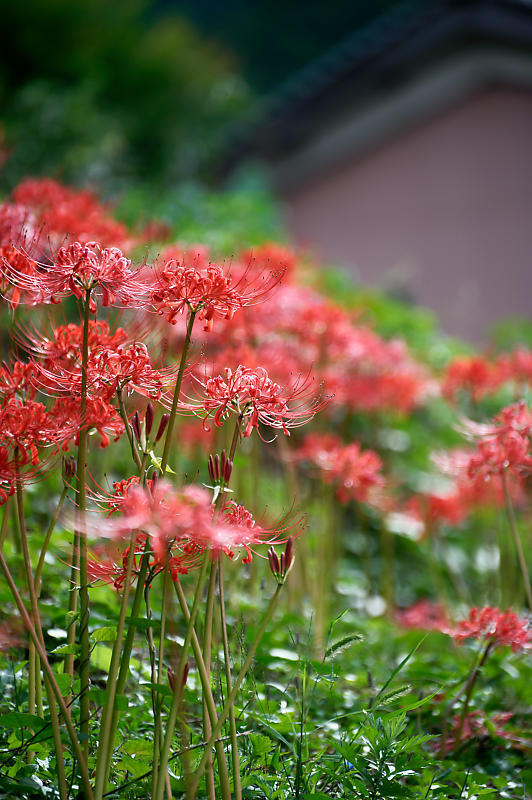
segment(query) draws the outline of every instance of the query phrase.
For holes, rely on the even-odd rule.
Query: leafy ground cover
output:
[[[140,194],[124,197],[120,221],[93,196],[44,179],[20,183],[0,209],[5,364],[0,369],[0,497],[2,504],[0,795],[6,797],[393,798],[529,798],[532,786],[529,519],[532,354],[516,330],[500,329],[500,346],[481,356],[441,335],[428,314],[354,287],[336,272],[320,273],[308,255],[263,240],[276,230],[275,218],[260,190],[223,199],[168,196],[152,209],[162,220],[139,219]],[[224,214],[239,218],[225,227]]]

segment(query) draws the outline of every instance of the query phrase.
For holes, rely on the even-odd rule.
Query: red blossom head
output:
[[[452,632],[453,638],[460,643],[469,638],[481,639],[500,646],[511,646],[514,651],[530,647],[531,639],[531,631],[527,620],[520,619],[517,614],[510,611],[502,612],[497,607],[484,607],[480,609],[475,607],[471,609],[468,618],[458,623]]]
[[[264,299],[280,280],[280,274],[271,271],[259,277],[255,276],[251,280],[247,271],[235,276],[231,270],[210,262],[206,263],[206,255],[202,250],[168,260],[162,269],[156,270],[151,299],[157,314],[165,316],[169,323],[175,324],[179,316],[188,311],[195,313],[204,323],[204,330],[211,331],[215,316],[230,320],[238,310]]]
[[[276,429],[282,429],[285,435],[289,435],[289,428],[303,425],[325,406],[326,402],[315,397],[314,385],[307,377],[296,380],[291,388],[284,390],[276,383],[270,379],[265,369],[259,367],[252,369],[241,365],[235,370],[226,367],[225,376],[221,375],[199,382],[204,391],[204,398],[195,405],[187,404],[187,408],[204,411],[206,418],[212,415],[216,426],[221,427],[228,418],[235,413],[240,418],[244,427],[242,433],[243,437],[249,437],[254,428],[258,429],[260,423]]]
[[[16,266],[4,260],[3,267],[4,278],[25,295],[30,303],[58,303],[62,297],[73,296],[84,300],[88,294],[91,313],[96,311],[96,296],[100,295],[103,307],[117,304],[124,306],[141,306],[145,304],[148,294],[148,288],[141,278],[141,273],[131,269],[131,262],[117,247],[105,248],[98,242],[90,241],[85,244],[77,242],[59,248],[51,263],[38,264],[36,269],[30,274],[19,270]]]

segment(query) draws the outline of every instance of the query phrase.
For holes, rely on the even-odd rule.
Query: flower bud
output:
[[[74,457],[63,457],[63,477],[68,478],[73,477],[76,473],[77,466]]]
[[[138,411],[136,411],[132,419],[131,424],[136,438],[139,443],[141,439],[141,426]]]
[[[153,424],[154,416],[154,412],[152,403],[148,402],[146,409],[145,416],[145,420],[146,434],[148,438],[150,434]]]
[[[272,545],[268,552],[268,558],[271,570],[279,585],[283,585],[294,563],[293,541],[291,536],[287,541],[285,550],[281,555],[280,560]]]
[[[233,467],[233,463],[232,461],[228,459],[225,464],[223,475],[224,480],[226,484],[229,482]]]
[[[158,442],[163,435],[169,420],[169,414],[166,413],[162,415],[159,426],[156,436],[155,441]]]

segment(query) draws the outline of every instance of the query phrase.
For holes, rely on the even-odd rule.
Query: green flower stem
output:
[[[129,664],[136,630],[136,626],[132,621],[128,626],[128,628],[120,660],[120,668],[116,685],[116,695],[123,694],[129,671]],[[143,595],[143,588],[145,583],[148,567],[150,552],[150,545],[147,539],[144,552],[141,560],[135,593],[131,610],[132,619],[138,618],[140,611]],[[111,766],[114,741],[118,724],[119,712],[118,708],[112,708],[112,713],[108,747],[104,772],[103,785],[107,784]]]
[[[85,419],[87,399],[87,372],[89,341],[90,289],[86,289],[83,307],[84,312],[83,323],[82,356],[81,367],[82,376],[80,404],[81,425],[79,435],[77,470],[77,499],[80,524],[77,525],[76,538],[79,551],[79,584],[80,610],[79,632],[80,652],[79,668],[80,686],[80,729],[83,739],[83,754],[87,765],[89,752],[89,732],[90,710],[89,690],[90,680],[90,657],[89,624],[90,616],[88,586],[88,558],[86,533],[84,529],[84,521],[86,509],[86,465],[88,432]]]
[[[80,765],[81,776],[86,800],[94,800],[92,788],[80,744],[67,707],[58,686],[48,660],[46,652],[41,642],[42,633],[39,635],[27,611],[2,553],[0,553],[0,566],[5,576],[22,619],[39,655],[42,665],[54,696],[59,707],[70,738],[75,757]],[[56,753],[57,757],[60,758],[60,753]]]
[[[232,688],[216,724],[213,728],[211,736],[205,747],[204,754],[197,768],[192,789],[192,798],[195,798],[200,781],[207,762],[209,752],[217,739],[228,716],[230,709],[237,695],[239,689],[252,663],[255,653],[274,612],[282,585],[278,584],[274,594],[271,599],[254,641],[250,648],[249,652]],[[162,800],[162,796],[155,799]]]
[[[141,462],[135,443],[132,430],[124,404],[121,390],[117,389],[117,396],[119,407],[119,413],[124,423],[126,434],[130,444],[132,456],[139,471],[143,468]]]
[[[129,623],[120,661],[120,668],[117,681],[116,695],[122,694],[128,677],[130,660],[136,629],[135,622]],[[142,601],[144,586],[148,570],[150,553],[150,543],[147,539],[141,560],[131,612],[131,619],[138,618]],[[104,772],[103,786],[107,784],[111,767],[114,741],[120,713],[117,708],[113,708],[108,748]],[[140,468],[140,484],[145,485],[145,469]]]
[[[212,645],[213,612],[214,602],[214,594],[215,588],[217,563],[213,560],[211,564],[207,596],[205,611],[203,648],[203,658],[207,674],[210,674],[211,667]],[[211,753],[207,764],[206,775],[207,793],[210,800],[216,800],[215,793],[215,785],[212,755]],[[207,702],[204,696],[203,703],[203,717],[204,739],[208,740],[211,733],[211,728],[210,719],[207,706]],[[219,496],[224,494],[222,491]]]
[[[56,764],[60,796],[61,800],[68,800],[68,793],[63,752],[63,744],[61,738],[61,734],[58,714],[52,687],[48,675],[44,674],[44,681],[48,701],[54,744],[56,755]],[[40,661],[38,653],[36,651],[36,658]]]
[[[159,643],[159,647],[157,657],[157,672],[152,672],[152,682],[161,685],[163,678],[164,655],[165,647],[166,619],[166,615],[170,577],[168,566],[170,551],[168,551],[163,578],[163,587],[161,605],[161,625]],[[152,783],[152,796],[155,789],[156,775],[162,736],[162,723],[161,719],[162,699],[160,692],[155,695],[154,722],[154,741],[153,760]]]
[[[487,642],[485,647],[481,654],[476,653],[469,673],[465,681],[457,692],[446,705],[444,715],[440,751],[440,758],[445,755],[446,746],[448,735],[450,713],[462,695],[466,694],[460,720],[456,743],[459,743],[465,719],[476,681],[483,666],[493,647],[493,640]]]
[[[492,649],[494,645],[493,641],[489,641],[486,646],[477,665],[473,669],[466,683],[464,703],[460,717],[459,725],[456,736],[456,744],[460,743],[465,720],[478,676]]]
[[[163,477],[166,471],[172,438],[182,382],[185,368],[186,360],[190,346],[192,331],[197,311],[193,310],[189,310],[186,333],[184,342],[176,381],[171,409],[167,427],[161,465],[161,470]]]
[[[17,475],[16,486],[16,509],[15,520],[22,553],[26,586],[31,609],[31,616],[34,626],[38,630],[40,626],[40,616],[35,591],[25,523],[24,503],[21,483]],[[36,670],[35,647],[31,640],[29,644],[28,669],[28,713],[35,714],[36,707],[37,683],[40,678]],[[18,460],[18,449],[16,457]],[[28,756],[32,756],[29,751]]]
[[[221,555],[218,560],[219,597],[221,628],[224,652],[225,671],[227,694],[230,695],[232,688],[231,670],[229,656],[229,649],[225,609],[225,603],[223,579],[223,566]],[[230,705],[229,715],[233,776],[233,784],[235,800],[242,800],[242,791],[240,769],[240,762],[238,748],[235,713],[233,704]]]
[[[46,652],[38,604],[37,582],[33,577],[26,529],[22,486],[17,479],[16,488],[17,518],[26,574],[26,579],[31,608],[31,614],[30,619],[43,651]],[[52,692],[50,682],[45,678],[52,730],[56,752],[56,761],[61,797],[66,796],[66,787],[65,768],[58,717]],[[44,717],[43,712],[40,657],[37,645],[32,638],[30,642],[29,665],[29,682],[31,690],[33,682],[33,693],[32,702],[37,705],[38,716]],[[29,713],[34,713],[35,709]]]
[[[2,552],[5,540],[7,535],[9,519],[11,510],[11,496],[8,496],[6,503],[4,505],[4,512],[1,529],[0,530],[0,553]]]
[[[192,638],[192,644],[194,655],[200,678],[203,694],[207,707],[211,729],[217,724],[218,719],[211,687],[210,675],[206,668],[203,658],[198,638],[193,629]],[[226,792],[229,791],[230,798],[230,789],[223,743],[222,739],[217,739],[215,743],[215,749],[220,777],[220,781]],[[181,584],[177,581],[174,586],[185,622],[188,624],[190,619],[190,614]]]
[[[206,552],[198,577],[192,610],[186,629],[184,643],[182,647],[178,669],[176,673],[174,690],[161,753],[157,789],[153,800],[163,800],[165,781],[165,776],[167,772],[170,749],[176,725],[178,712],[180,705],[182,693],[184,672],[188,657],[189,650],[205,581],[209,555]]]
[[[125,620],[129,597],[137,533],[133,531],[130,539],[123,594],[112,653],[107,682],[107,693],[106,702],[103,709],[99,735],[99,743],[96,761],[95,800],[99,800],[103,795],[105,784],[105,767],[107,763],[109,752],[112,748],[111,733],[113,712],[117,691],[117,682],[125,625]]]
[[[44,563],[50,540],[56,525],[68,492],[68,487],[64,486],[62,493],[52,519],[46,533],[35,573],[34,581],[37,597],[40,597],[41,587],[41,579]]]
[[[162,736],[162,726],[160,714],[157,714],[159,694],[153,685],[157,683],[157,660],[156,649],[153,632],[151,603],[150,600],[151,581],[149,578],[144,589],[144,593],[146,612],[146,617],[148,624],[146,632],[150,661],[150,673],[152,686],[151,687],[152,711],[154,718],[154,735],[152,783],[152,796],[155,790],[156,772],[159,755],[160,743]],[[168,554],[167,552],[166,563],[164,573],[166,574],[168,562]]]
[[[516,521],[514,509],[509,490],[506,470],[502,471],[502,479],[505,498],[507,508],[511,531],[518,557],[521,572],[529,610],[532,611],[532,591],[528,569]]]

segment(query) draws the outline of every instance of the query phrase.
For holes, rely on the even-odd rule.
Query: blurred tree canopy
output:
[[[400,0],[337,0],[329,4],[321,0],[268,0],[267,4],[245,0],[154,0],[154,10],[177,9],[190,18],[202,33],[216,38],[234,50],[238,57],[241,71],[257,93],[272,91],[299,69],[307,65],[326,51],[388,10],[401,4]],[[403,0],[403,5],[424,5],[418,0]]]
[[[0,182],[4,192],[26,175],[48,175],[73,183],[95,183],[107,193],[125,189],[133,183],[169,187],[184,178],[196,175],[219,146],[224,125],[245,107],[251,97],[246,85],[233,68],[230,57],[221,45],[202,39],[188,22],[170,13],[153,17],[149,0],[61,0],[0,0],[0,10],[4,33],[0,61],[0,153],[4,162]]]

